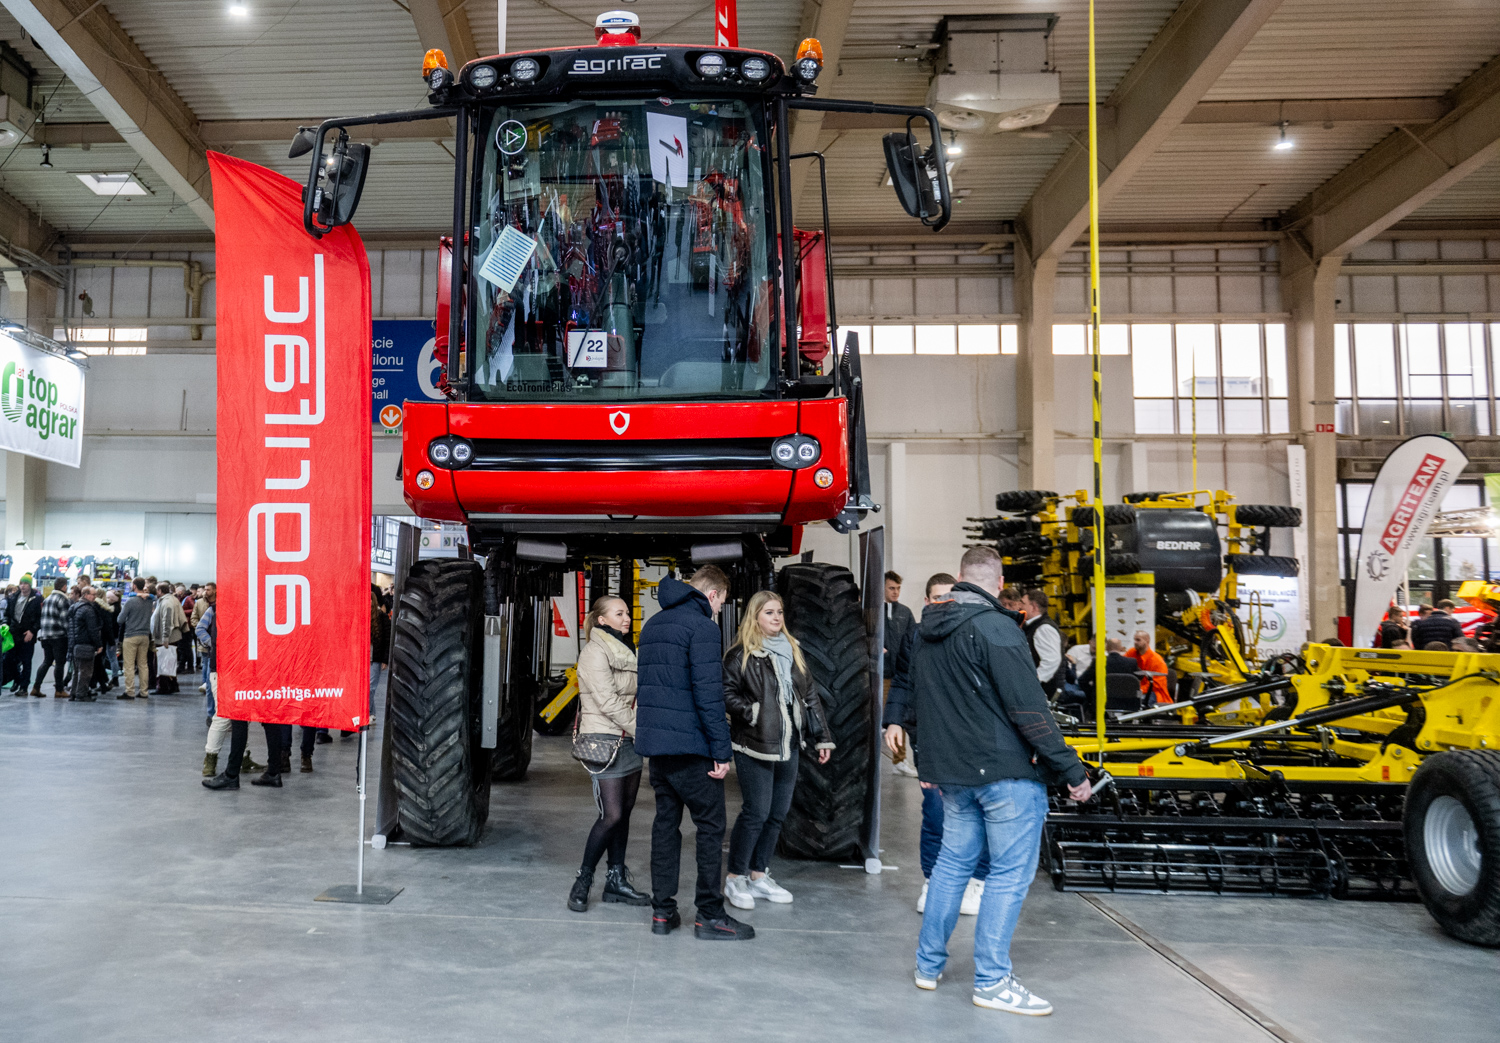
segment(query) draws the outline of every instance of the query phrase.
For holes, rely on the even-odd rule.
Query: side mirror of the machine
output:
[[[926,156],[919,153],[916,136],[908,132],[894,132],[885,135],[883,141],[887,168],[898,199],[907,214],[927,222],[937,216],[939,207],[932,174]]]
[[[371,146],[363,143],[352,143],[341,137],[330,154],[318,168],[311,209],[322,232],[350,222],[359,203],[368,169]]]
[[[292,140],[287,158],[298,158],[311,151],[315,143],[316,128],[306,127],[300,127]]]

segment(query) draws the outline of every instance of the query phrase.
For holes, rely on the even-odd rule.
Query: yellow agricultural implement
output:
[[[1284,702],[1253,728],[1112,723],[1101,751],[1096,732],[1070,734],[1069,744],[1110,778],[1099,798],[1082,805],[1055,798],[1044,841],[1047,866],[1059,890],[1136,890],[1380,898],[1420,897],[1444,929],[1465,941],[1500,946],[1500,655],[1355,649],[1311,645],[1306,654],[1306,671],[1281,679]]]

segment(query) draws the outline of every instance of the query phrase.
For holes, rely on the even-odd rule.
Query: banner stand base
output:
[[[314,899],[315,901],[354,904],[388,904],[405,888],[399,887],[392,888],[375,886],[365,886],[361,891],[358,886],[345,884],[332,886]]]
[[[369,725],[360,727],[359,761],[357,779],[357,790],[359,801],[359,842],[357,860],[357,883],[353,885],[334,885],[316,897],[314,901],[353,904],[388,904],[405,888],[397,887],[365,886],[363,878],[365,841],[364,839],[368,744]],[[384,835],[376,834],[377,847],[384,847]]]

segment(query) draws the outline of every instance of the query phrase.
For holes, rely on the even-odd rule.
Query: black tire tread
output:
[[[1148,491],[1144,492],[1139,492],[1129,493],[1122,496],[1123,503],[1133,505],[1144,501],[1160,499],[1161,497],[1171,495],[1171,493],[1164,491]]]
[[[981,538],[988,540],[997,540],[1040,531],[1040,525],[1032,518],[986,518],[978,520]]]
[[[818,563],[798,563],[781,569],[776,587],[784,601],[787,628],[799,642],[827,718],[835,748],[827,766],[819,765],[809,749],[802,752],[793,803],[783,825],[779,848],[785,856],[812,859],[860,858],[860,837],[868,791],[874,720],[869,685],[869,645],[858,589],[852,573],[846,568]]]
[[[489,774],[481,769],[473,723],[478,693],[473,656],[481,574],[475,563],[458,560],[432,560],[415,563],[406,581],[396,613],[390,680],[388,737],[401,831],[413,844],[433,846],[471,845],[479,839],[489,812]]]
[[[997,510],[1016,513],[1029,514],[1039,512],[1045,508],[1047,499],[1058,496],[1055,492],[1039,490],[1012,490],[997,494],[995,502]]]
[[[1408,787],[1403,827],[1409,861],[1421,900],[1445,932],[1462,941],[1488,947],[1500,947],[1500,751],[1484,750],[1444,751],[1426,757]],[[1429,877],[1425,859],[1424,823],[1414,811],[1418,806],[1425,812],[1427,792],[1441,783],[1449,783],[1467,798],[1471,813],[1477,810],[1480,820],[1481,871],[1478,900],[1463,916],[1456,916],[1444,892]]]
[[[1238,524],[1246,526],[1277,527],[1298,527],[1301,523],[1301,510],[1291,506],[1246,504],[1235,506],[1235,517]]]
[[[1134,524],[1136,510],[1133,504],[1108,504],[1103,506],[1105,526]],[[1077,528],[1092,530],[1094,519],[1093,509],[1090,505],[1072,508],[1069,519]]]
[[[1140,572],[1141,568],[1138,556],[1126,553],[1106,553],[1105,558],[1105,572],[1107,576],[1116,575],[1127,575]],[[1094,566],[1094,559],[1091,553],[1082,559],[1082,568],[1085,576],[1092,574]]]
[[[1225,557],[1226,565],[1240,575],[1253,575],[1292,578],[1299,575],[1300,566],[1297,558],[1281,556],[1246,554],[1230,554]]]

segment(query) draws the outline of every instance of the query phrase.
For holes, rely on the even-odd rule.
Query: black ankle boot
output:
[[[651,905],[651,896],[635,888],[630,881],[628,870],[622,865],[609,865],[603,890],[603,901],[607,903],[623,903],[635,906]]]
[[[588,898],[592,883],[594,871],[592,868],[580,868],[570,891],[568,902],[568,908],[575,912],[586,912],[588,905]]]

